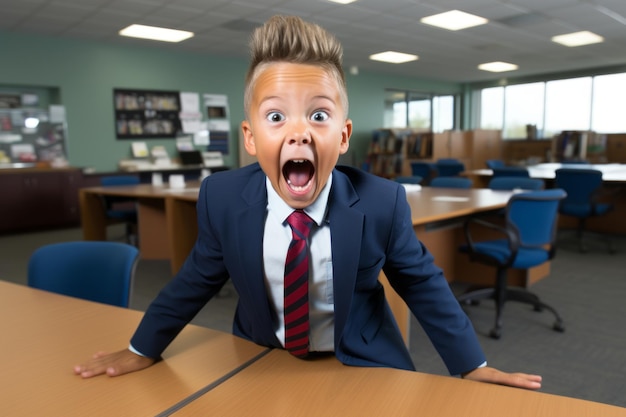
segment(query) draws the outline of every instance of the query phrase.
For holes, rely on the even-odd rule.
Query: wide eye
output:
[[[315,121],[320,122],[325,121],[329,119],[329,116],[327,112],[323,111],[317,111],[312,114],[311,119]]]
[[[275,122],[280,122],[284,120],[285,119],[284,115],[278,112],[269,112],[266,117],[268,121]]]

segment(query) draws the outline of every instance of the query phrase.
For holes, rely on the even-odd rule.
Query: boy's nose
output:
[[[287,138],[289,144],[293,144],[297,145],[308,144],[311,142],[311,137],[310,133],[306,127],[301,125],[302,126],[295,127],[289,134]]]

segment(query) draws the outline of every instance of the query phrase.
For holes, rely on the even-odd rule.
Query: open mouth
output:
[[[313,165],[309,160],[303,159],[296,159],[294,160],[290,160],[285,163],[282,171],[287,183],[292,190],[299,192],[306,190],[314,174],[315,170]]]

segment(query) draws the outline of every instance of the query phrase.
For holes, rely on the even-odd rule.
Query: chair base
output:
[[[575,233],[575,237],[577,248],[580,253],[589,253],[589,246],[590,238],[595,238],[599,239],[604,240],[609,254],[616,254],[617,252],[613,240],[609,234],[604,233],[594,232],[586,230],[575,229],[570,231]]]
[[[488,335],[495,339],[500,339],[502,330],[502,315],[504,303],[508,301],[515,301],[525,303],[533,306],[535,311],[541,312],[545,309],[550,311],[554,315],[556,320],[552,326],[553,330],[560,332],[564,332],[565,328],[561,317],[555,309],[541,301],[537,295],[526,290],[515,288],[506,288],[502,289],[494,288],[483,288],[464,293],[457,297],[458,303],[465,303],[475,305],[481,300],[488,299],[493,299],[496,304],[496,313],[495,324]]]

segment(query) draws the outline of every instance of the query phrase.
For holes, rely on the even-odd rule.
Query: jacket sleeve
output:
[[[411,218],[410,207],[403,187],[398,185],[392,227],[387,254],[387,258],[383,270],[393,288],[402,297],[423,328],[444,362],[450,374],[456,375],[473,370],[485,362],[485,357],[472,325],[453,294],[440,268],[435,265],[433,257],[419,240],[414,231]]]

